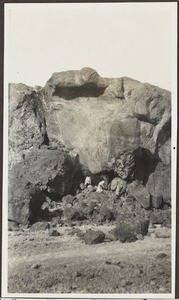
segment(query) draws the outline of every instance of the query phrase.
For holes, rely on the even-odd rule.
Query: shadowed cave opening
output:
[[[87,83],[80,86],[59,86],[57,85],[53,93],[53,96],[57,96],[66,100],[71,100],[80,97],[97,97],[101,96],[104,92],[106,88],[107,87],[98,87],[96,84],[92,83]]]

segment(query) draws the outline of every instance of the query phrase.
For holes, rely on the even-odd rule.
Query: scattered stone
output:
[[[149,175],[148,181],[146,185],[146,188],[151,195],[155,197],[160,197],[162,196],[164,204],[165,203],[171,203],[171,164],[165,165],[165,162],[159,162],[156,167],[155,171]]]
[[[160,287],[159,290],[160,293],[165,293],[166,291],[167,290],[163,287]]]
[[[158,230],[160,229],[156,230],[155,235],[156,238],[171,238],[171,229],[165,228],[162,229],[164,230]]]
[[[120,283],[121,287],[126,287],[128,285],[128,281],[123,279],[121,281],[121,285]]]
[[[87,230],[83,237],[83,239],[87,245],[91,245],[100,243],[104,242],[105,236],[105,234],[101,231],[88,230],[88,232]]]
[[[34,241],[34,238],[29,238],[29,241]]]
[[[100,215],[105,219],[103,220],[107,220],[110,221],[114,219],[114,217],[113,213],[108,207],[104,206],[103,205],[100,209],[99,214],[100,212]]]
[[[37,269],[41,267],[41,264],[36,263],[32,265],[31,268],[32,269]]]
[[[143,236],[147,235],[149,223],[148,219],[143,219],[135,217],[129,219],[121,221],[114,230],[114,236],[116,239],[121,241],[122,243],[127,242],[133,242],[137,240],[137,235],[140,234]]]
[[[141,234],[137,234],[136,236],[138,240],[143,240],[144,238],[145,237]]]
[[[68,195],[66,196],[64,196],[62,200],[63,203],[67,205],[70,204],[72,207],[75,197],[76,196]]]
[[[76,209],[72,207],[70,208],[66,208],[64,211],[64,215],[67,219],[68,220],[82,220],[84,216],[83,215],[81,211],[79,211]]]
[[[87,279],[93,279],[95,276],[94,272],[89,272],[86,276]]]
[[[82,274],[78,271],[75,273],[75,277],[81,277]]]
[[[37,222],[33,224],[30,228],[30,231],[42,231],[46,230],[50,228],[50,224],[49,223],[44,221],[45,222]]]
[[[170,229],[171,225],[171,211],[169,208],[168,210],[164,210],[152,211],[150,214],[150,223],[153,224],[160,224],[165,227],[169,227]]]
[[[138,268],[137,267],[134,271],[134,276],[141,276],[141,275],[143,272],[144,271]]]
[[[151,201],[152,203],[152,207],[157,209],[160,208],[163,202],[163,198],[161,194],[160,196],[152,196]]]
[[[129,187],[129,194],[135,198],[143,208],[147,209],[150,208],[151,204],[151,195],[150,195],[145,187],[141,185],[140,185],[133,187]]]
[[[60,236],[61,235],[59,231],[58,233],[58,231],[54,229],[50,229],[49,232],[49,236]]]
[[[153,238],[156,238],[156,234],[155,233],[151,233],[150,237],[151,235],[151,238],[155,239]]]
[[[165,253],[160,253],[155,257],[158,259],[162,259],[167,257],[167,254]]]

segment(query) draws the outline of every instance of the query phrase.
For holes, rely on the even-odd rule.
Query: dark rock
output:
[[[130,195],[134,197],[140,204],[143,208],[148,209],[150,207],[151,203],[151,198],[150,194],[149,194],[144,186],[140,185],[135,187],[129,188],[129,191]]]
[[[44,221],[45,222],[37,222],[33,224],[30,228],[31,231],[42,231],[46,230],[50,228],[50,224],[49,223]]]
[[[63,201],[66,205],[69,204],[73,205],[73,204],[75,197],[76,196],[68,195],[66,196],[64,196],[62,200],[62,203]]]
[[[105,234],[101,231],[88,230],[88,232],[87,230],[83,237],[84,240],[87,245],[91,245],[100,243],[104,242],[105,236]]]
[[[32,269],[37,269],[41,267],[41,264],[36,263],[32,265],[31,268]]]
[[[167,257],[167,254],[165,253],[159,253],[156,257],[156,259],[162,259]]]
[[[171,202],[171,170],[170,165],[165,165],[161,162],[159,162],[154,172],[150,175],[147,183],[146,186],[147,191],[153,196],[156,197],[163,197],[163,201],[170,204]]]
[[[75,277],[81,277],[82,274],[78,271],[75,273]]]
[[[75,186],[77,179],[73,180],[74,176],[78,177],[77,174],[80,167],[79,166],[78,157],[72,157],[64,152],[56,150],[46,150],[39,149],[29,152],[24,161],[13,166],[9,172],[9,197],[8,195],[9,203],[9,219],[21,223],[28,222],[34,222],[40,214],[42,204],[46,201],[45,196],[42,191],[53,199],[58,200],[65,194],[70,192]],[[59,215],[58,213],[54,213],[53,216]],[[33,188],[34,192],[30,192]],[[32,183],[32,186],[28,183]]]
[[[66,208],[64,211],[64,215],[67,219],[68,220],[80,220],[84,219],[84,216],[82,212],[77,210],[78,209],[76,209],[72,207],[70,208]]]
[[[161,194],[160,196],[152,196],[152,202],[151,200],[152,204],[152,207],[157,209],[161,207],[163,202],[163,198]]]
[[[137,180],[146,186],[146,191],[144,186],[132,192],[139,203],[145,208],[150,208],[150,197],[163,197],[163,203],[171,203],[170,185],[171,181],[170,173],[171,115],[171,93],[160,88],[125,77],[115,79],[103,78],[94,70],[90,68],[83,68],[83,70],[54,73],[43,88],[32,88],[22,84],[9,84],[9,218],[20,223],[33,222],[39,218],[39,207],[35,206],[35,210],[31,213],[29,207],[30,202],[28,193],[24,191],[25,183],[29,182],[38,187],[48,196],[55,201],[61,200],[63,196],[70,194],[74,195],[85,178],[82,170],[86,170],[99,177],[107,173],[111,174],[110,181],[116,176],[120,179],[120,183],[116,189],[118,197],[126,192],[125,183]],[[106,205],[110,198],[106,193],[102,194],[84,190],[85,196],[89,200],[95,200]],[[41,203],[42,198],[39,194],[39,200],[35,203]],[[155,203],[154,208],[160,205]]]
[[[8,231],[19,231],[20,229],[18,223],[17,223],[13,221],[8,221]]]
[[[169,208],[168,210],[152,211],[150,214],[150,223],[153,224],[161,224],[163,226],[170,227],[171,225],[171,211]]]
[[[122,243],[127,242],[133,242],[137,240],[137,235],[140,234],[143,236],[147,235],[149,223],[148,219],[140,219],[136,217],[133,217],[133,218],[126,220],[121,221],[117,226],[114,231],[114,236],[116,239],[121,241]]]
[[[113,212],[107,207],[106,206],[102,206],[100,209],[99,214],[105,219],[103,220],[107,220],[110,221],[114,219],[114,217]]]
[[[56,231],[58,230],[50,229],[49,232],[49,236],[60,236],[60,232]]]
[[[17,177],[15,181],[12,181],[12,177],[9,181],[9,199],[8,197],[9,203],[9,209],[8,211],[9,219],[17,222],[18,223],[26,224],[35,222],[37,219],[41,211],[41,207],[44,202],[45,202],[46,198],[42,191],[41,192],[40,188],[28,182],[21,179],[21,182],[18,182]]]

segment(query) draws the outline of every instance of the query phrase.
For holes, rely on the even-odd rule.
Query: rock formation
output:
[[[171,203],[170,190],[170,171],[171,105],[171,92],[146,83],[142,83],[126,77],[111,79],[102,77],[94,70],[90,68],[84,68],[79,71],[70,71],[54,73],[43,88],[34,88],[21,84],[9,84],[9,206],[11,211],[9,218],[21,223],[23,218],[19,217],[20,213],[14,204],[17,199],[13,196],[18,185],[22,188],[22,193],[27,183],[29,182],[39,188],[44,195],[56,201],[61,200],[63,196],[70,194],[74,195],[88,172],[96,185],[102,175],[107,175],[110,181],[117,177],[120,184],[120,196],[123,191],[135,197],[143,207],[148,209],[153,204]],[[24,203],[23,197],[19,197],[18,202]]]

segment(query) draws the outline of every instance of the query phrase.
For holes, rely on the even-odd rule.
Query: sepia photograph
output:
[[[2,297],[67,298],[71,297],[122,298],[174,298],[175,292],[176,190],[177,98],[177,2],[106,3],[5,3],[4,98],[3,201],[3,244]]]

